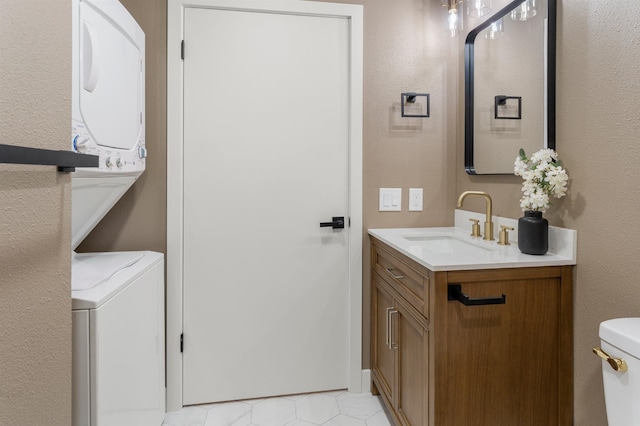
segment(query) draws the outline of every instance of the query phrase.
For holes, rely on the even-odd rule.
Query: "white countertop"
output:
[[[470,237],[471,223],[467,220],[471,217],[480,219],[481,230],[485,215],[456,209],[455,227],[369,229],[368,233],[424,266],[433,271],[510,268],[576,265],[577,234],[575,230],[553,227],[549,226],[549,251],[544,255],[531,255],[520,253],[517,243],[517,220],[494,216],[495,241],[486,241],[479,237]],[[510,232],[511,245],[505,246],[497,244],[497,235],[500,225],[512,226],[516,229]]]

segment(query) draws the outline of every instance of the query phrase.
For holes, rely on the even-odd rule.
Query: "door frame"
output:
[[[328,16],[348,19],[350,23],[349,112],[349,302],[348,391],[361,393],[364,382],[368,381],[368,371],[362,371],[362,254],[363,224],[362,220],[363,124],[362,108],[363,98],[363,6],[357,5],[295,0],[167,0],[168,9],[167,38],[167,218],[166,361],[167,411],[180,410],[183,406],[182,355],[180,351],[180,338],[183,328],[183,152],[183,63],[181,57],[181,41],[183,37],[184,12],[186,8],[208,8],[258,11],[315,16]]]

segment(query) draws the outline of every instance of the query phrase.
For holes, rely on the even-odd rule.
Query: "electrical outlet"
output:
[[[423,188],[409,188],[409,211],[423,211]]]

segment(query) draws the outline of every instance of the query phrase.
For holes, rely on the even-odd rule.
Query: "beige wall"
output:
[[[455,110],[451,114],[451,99],[457,99],[456,70],[455,47],[443,31],[441,6],[437,0],[396,0],[392,1],[364,0],[346,2],[364,5],[364,109],[363,224],[364,228],[363,267],[363,365],[368,369],[370,362],[369,346],[370,292],[370,259],[369,240],[366,230],[372,228],[441,226],[453,224],[455,168]],[[431,94],[431,118],[400,118],[400,98],[402,92],[426,92]],[[382,188],[402,188],[402,212],[378,212],[378,190]],[[422,212],[408,212],[408,188],[424,188],[424,208]]]
[[[558,149],[572,179],[569,196],[562,200],[546,215],[552,224],[579,230],[578,265],[576,269],[575,316],[575,425],[605,425],[599,362],[589,352],[597,342],[598,322],[613,317],[639,315],[640,284],[634,278],[640,275],[633,214],[639,210],[638,176],[633,166],[640,160],[637,142],[640,80],[636,71],[640,65],[640,41],[634,21],[640,14],[636,0],[619,0],[615,9],[598,0],[563,0],[559,6],[558,73]],[[494,197],[494,212],[498,215],[519,218],[520,179],[512,176],[467,176],[463,170],[462,38],[452,44],[442,33],[439,0],[348,0],[365,6],[364,107],[364,228],[450,225],[456,196],[468,188],[486,190]],[[165,251],[166,136],[165,131],[165,68],[166,8],[163,0],[127,0],[123,1],[147,33],[147,143],[151,154],[146,173],[80,249],[89,250],[146,249]],[[399,120],[400,92],[420,90],[432,93],[432,118]],[[378,187],[403,187],[403,213],[377,212]],[[425,210],[420,213],[406,211],[408,187],[425,188]],[[365,239],[364,255],[365,263],[365,328],[368,322],[368,239]],[[483,213],[485,207],[475,200],[468,200],[464,206]],[[365,343],[365,366],[369,363],[367,339]]]
[[[640,315],[640,252],[635,214],[640,208],[640,179],[637,168],[640,157],[638,134],[640,126],[640,43],[638,24],[640,5],[636,0],[619,0],[614,5],[597,0],[562,0],[559,5],[557,91],[557,149],[571,177],[569,195],[556,204],[546,215],[552,225],[562,226],[578,230],[578,256],[575,277],[574,355],[575,365],[575,425],[598,426],[606,424],[600,363],[591,353],[591,347],[598,345],[598,327],[600,322],[611,318]],[[469,189],[488,190],[495,200],[495,213],[502,216],[517,217],[521,215],[518,205],[521,179],[513,177],[470,177],[461,172],[463,161],[461,134],[458,141],[458,179],[456,193]]]
[[[572,178],[570,200],[562,205],[556,221],[578,230],[578,260],[575,305],[575,392],[577,425],[601,425],[605,418],[599,364],[589,350],[598,343],[598,326],[601,321],[615,317],[640,316],[640,250],[638,224],[634,214],[640,210],[640,177],[638,173],[640,146],[638,139],[640,128],[640,31],[638,24],[640,5],[636,0],[620,0],[612,7],[607,7],[605,1],[565,1],[561,10],[558,73],[558,146]]]
[[[71,382],[70,211],[71,196],[69,175],[56,172],[56,167],[0,165],[0,425],[69,425],[71,421]],[[0,0],[0,143],[58,150],[68,149],[70,142],[71,20],[69,0]]]

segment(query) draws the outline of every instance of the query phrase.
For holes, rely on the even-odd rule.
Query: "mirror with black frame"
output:
[[[528,155],[543,148],[555,148],[555,58],[556,0],[514,0],[469,33],[465,43],[465,169],[468,174],[513,174],[513,164],[521,147]]]

